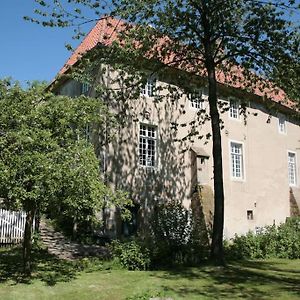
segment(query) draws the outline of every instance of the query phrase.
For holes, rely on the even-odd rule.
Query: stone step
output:
[[[42,241],[44,245],[48,250],[48,252],[62,259],[72,260],[81,257],[91,256],[106,257],[109,255],[108,249],[102,246],[94,245],[84,245],[73,242],[65,238],[63,234],[59,232],[55,231],[53,227],[42,220],[40,224],[40,236]]]

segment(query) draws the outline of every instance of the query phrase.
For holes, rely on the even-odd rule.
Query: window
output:
[[[247,220],[253,220],[254,218],[253,214],[253,210],[247,210]]]
[[[241,143],[231,142],[230,145],[231,165],[231,167],[232,177],[236,179],[242,179],[244,178],[243,161],[243,146]]]
[[[297,185],[297,174],[296,157],[296,153],[294,152],[288,152],[288,173],[289,185],[293,186]]]
[[[191,109],[192,108],[199,109],[203,109],[203,103],[204,101],[202,97],[202,92],[201,90],[197,90],[189,94],[189,100]]]
[[[82,83],[81,89],[81,93],[84,95],[88,95],[88,94],[90,90],[90,85],[87,83]]]
[[[156,82],[156,78],[150,77],[147,80],[147,81],[145,85],[142,89],[142,95],[150,97],[153,97],[155,94]]]
[[[141,124],[140,127],[139,148],[139,163],[141,166],[150,167],[155,167],[157,163],[156,162],[156,145],[157,131],[156,127],[143,124]]]
[[[283,115],[279,115],[278,118],[278,125],[279,133],[286,133],[286,121]]]
[[[238,102],[233,100],[230,100],[229,115],[230,118],[233,119],[240,119],[240,111],[239,113],[240,106]]]

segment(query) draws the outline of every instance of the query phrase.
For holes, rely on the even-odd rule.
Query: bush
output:
[[[181,264],[194,265],[207,258],[208,252],[208,240],[203,237],[203,229],[198,227],[198,223],[194,221],[191,211],[184,208],[180,203],[171,202],[167,204],[157,207],[150,221],[151,226],[150,227],[151,231],[148,246],[151,251],[151,261],[153,266],[162,265],[168,265]]]
[[[237,259],[246,258],[254,259],[267,258],[284,258],[295,259],[300,258],[300,217],[296,217],[292,218],[288,218],[286,222],[277,227],[275,226],[267,226],[257,233],[249,232],[245,235],[235,236],[231,243],[225,243],[225,252],[229,257]]]
[[[286,224],[282,224],[278,227],[277,240],[277,256],[280,258],[284,258],[295,259],[300,258],[300,217],[296,217],[287,219]]]
[[[118,260],[120,262],[121,266],[129,270],[146,270],[150,264],[149,249],[144,248],[135,241],[122,242],[115,240],[109,246],[111,252],[114,259]]]

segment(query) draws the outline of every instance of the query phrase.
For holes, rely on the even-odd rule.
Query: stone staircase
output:
[[[55,231],[53,227],[45,222],[45,220],[41,220],[40,225],[40,236],[43,244],[47,249],[49,253],[54,255],[61,259],[72,260],[79,258],[90,257],[92,256],[97,257],[105,258],[109,256],[109,253],[106,247],[97,245],[85,245],[74,242],[67,239],[61,232]]]

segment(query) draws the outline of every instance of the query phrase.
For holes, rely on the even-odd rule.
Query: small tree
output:
[[[155,61],[163,62],[165,66],[170,66],[184,70],[188,70],[191,74],[196,74],[205,78],[208,87],[211,127],[213,144],[214,188],[215,207],[211,250],[211,258],[218,264],[223,264],[224,189],[223,184],[223,172],[221,138],[221,121],[218,105],[219,81],[225,84],[252,92],[267,98],[275,97],[279,92],[270,80],[274,79],[283,88],[289,87],[289,95],[296,95],[299,84],[299,76],[296,71],[299,67],[299,28],[288,19],[289,14],[299,8],[299,1],[293,0],[280,1],[240,0],[198,0],[169,0],[163,1],[149,0],[113,0],[111,5],[107,6],[105,1],[81,0],[68,1],[72,4],[70,10],[61,5],[60,1],[42,1],[36,0],[46,11],[36,11],[43,19],[30,19],[45,26],[60,26],[79,25],[96,20],[85,13],[88,9],[92,11],[98,21],[100,14],[109,12],[114,16],[118,16],[128,21],[136,26],[129,25],[123,30],[121,40],[122,58],[125,65],[133,58],[146,57]],[[51,14],[47,9],[51,8],[51,2],[60,13]],[[44,16],[51,16],[47,20]],[[284,70],[288,70],[289,77]]]
[[[84,130],[88,124],[93,123],[101,130],[104,118],[108,117],[109,113],[99,100],[82,97],[72,99],[67,97],[60,97],[44,92],[43,88],[35,85],[24,91],[17,84],[13,85],[8,81],[0,81],[0,195],[4,200],[4,204],[11,209],[22,209],[26,211],[26,221],[23,246],[24,272],[30,273],[31,236],[34,217],[37,211],[42,212],[58,206],[63,206],[65,210],[60,213],[71,215],[78,221],[92,218],[102,206],[104,197],[108,195],[111,202],[116,202],[121,208],[131,202],[124,195],[121,202],[118,195],[113,194],[100,179],[99,164],[92,145],[86,141]]]

